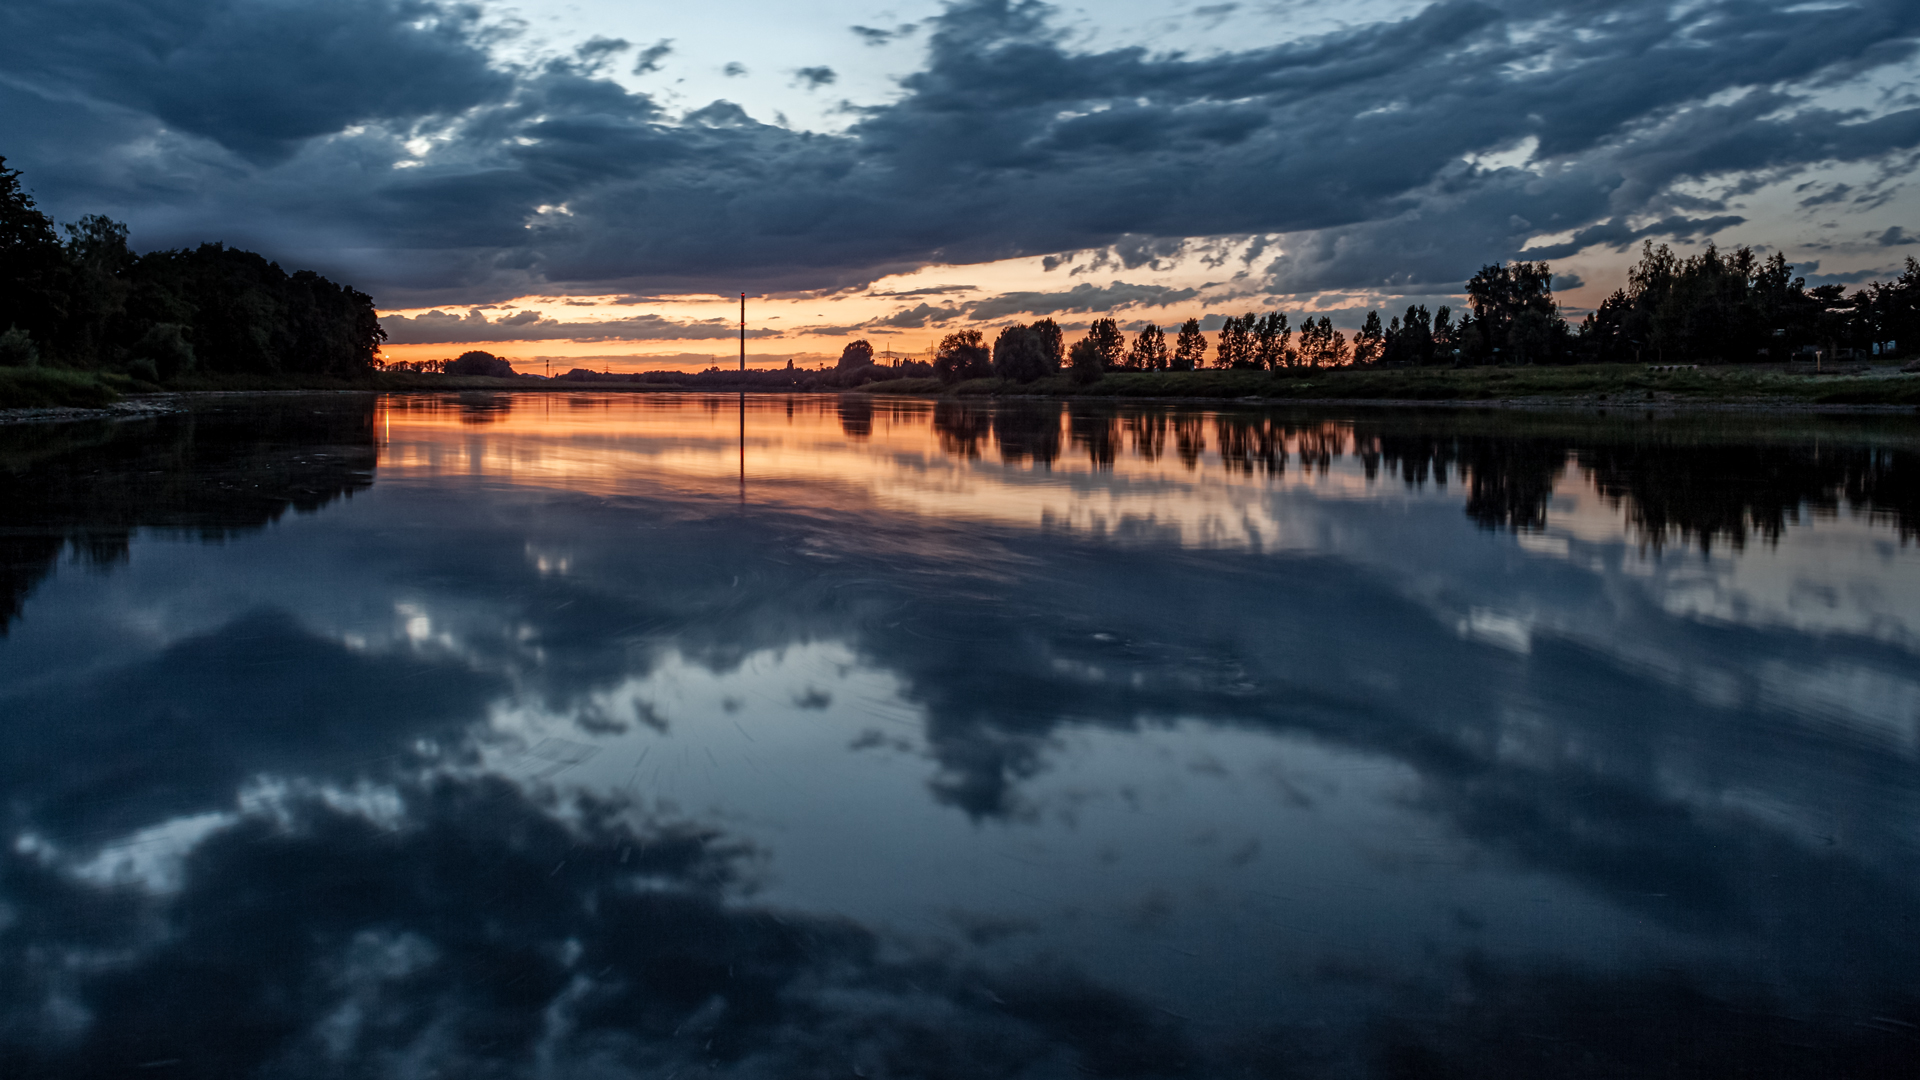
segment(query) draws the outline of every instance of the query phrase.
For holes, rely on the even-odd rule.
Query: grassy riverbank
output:
[[[1023,385],[985,378],[942,389],[926,380],[874,384],[866,389],[873,393],[950,394],[960,397],[1022,395],[1129,398],[1390,401],[1508,401],[1585,404],[1694,403],[1769,405],[1920,405],[1920,376],[1889,365],[1859,365],[1842,373],[1789,372],[1776,367],[1727,366],[1660,372],[1638,365],[1497,368],[1286,371],[1213,371],[1110,374],[1083,386],[1062,375]]]
[[[101,408],[118,401],[123,391],[134,386],[131,380],[92,373],[39,367],[27,368],[0,367],[0,409],[85,408]]]
[[[1285,371],[1204,370],[1187,372],[1109,373],[1089,384],[1076,383],[1066,373],[1028,383],[986,378],[950,385],[926,378],[869,382],[850,392],[928,397],[1156,398],[1161,399],[1311,401],[1515,402],[1549,404],[1738,404],[1761,406],[1879,405],[1920,407],[1920,374],[1902,372],[1898,364],[1855,364],[1840,372],[1788,371],[1779,366],[1732,365],[1662,372],[1640,365]],[[503,389],[546,391],[841,392],[841,388],[806,377],[793,387],[730,384],[724,377],[698,376],[679,383],[608,383],[382,374],[374,378],[376,388],[398,391],[441,389]]]
[[[1531,404],[1709,404],[1790,407],[1862,405],[1920,407],[1920,373],[1902,372],[1896,363],[1852,365],[1839,372],[1790,371],[1777,366],[1725,366],[1658,372],[1641,365],[1265,371],[1209,370],[1187,372],[1111,373],[1084,385],[1063,374],[1028,383],[983,378],[948,386],[930,378],[868,382],[851,393],[978,399],[1000,397],[1309,401],[1508,402]],[[676,382],[590,382],[385,372],[352,379],[309,376],[188,376],[163,388],[174,393],[315,390],[394,392],[465,391],[565,392],[840,392],[831,380],[808,372],[792,386],[770,384],[764,377],[740,386],[719,375],[699,375]],[[105,407],[125,395],[161,390],[125,377],[46,368],[0,369],[0,409]]]

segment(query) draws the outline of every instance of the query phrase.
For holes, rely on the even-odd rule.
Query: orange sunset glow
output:
[[[1349,332],[1375,307],[1386,319],[1410,301],[1387,289],[1281,297],[1249,285],[1246,270],[1274,250],[1243,238],[1199,245],[1183,256],[1127,268],[1098,251],[1051,259],[1026,258],[968,265],[935,265],[884,277],[863,288],[792,294],[749,295],[746,314],[749,368],[831,365],[849,340],[866,339],[880,356],[927,360],[945,333],[963,328],[993,329],[1046,315],[1075,335],[1097,317],[1113,317],[1130,330],[1150,323],[1171,330],[1185,320],[1282,307],[1296,317],[1327,315]],[[536,294],[476,307],[382,309],[381,316],[395,336],[379,350],[383,363],[435,361],[477,348],[507,358],[524,374],[561,374],[575,367],[598,371],[696,370],[739,363],[739,297],[707,295]],[[1565,261],[1561,270],[1602,282],[1618,275],[1624,256],[1602,252]],[[1596,284],[1566,289],[1558,296],[1570,316],[1596,305],[1607,291]],[[533,327],[539,336],[516,336],[514,326]]]

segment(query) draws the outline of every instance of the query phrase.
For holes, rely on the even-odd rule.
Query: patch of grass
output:
[[[855,392],[884,395],[891,394],[921,395],[939,393],[943,386],[938,379],[929,377],[900,379],[869,383],[858,388]]]
[[[1817,387],[1809,399],[1822,404],[1845,404],[1920,405],[1920,377],[1910,376],[1849,380],[1847,384]]]
[[[1189,372],[1112,372],[1089,384],[1079,384],[1062,374],[1023,384],[999,379],[977,379],[945,387],[931,380],[904,380],[875,388],[875,392],[972,397],[1016,396],[1301,401],[1554,401],[1602,404],[1689,403],[1920,404],[1920,378],[1870,371],[1855,375],[1811,375],[1766,368],[1724,366],[1656,373],[1641,365],[1584,365],[1563,367],[1418,368],[1386,370],[1294,369],[1277,372],[1209,369]]]
[[[963,398],[1025,397],[1115,399],[1186,399],[1288,401],[1406,401],[1417,402],[1528,401],[1612,405],[1714,403],[1833,405],[1920,405],[1920,375],[1894,373],[1889,366],[1862,368],[1851,374],[1815,374],[1755,366],[1711,366],[1689,371],[1651,372],[1643,365],[1586,365],[1561,367],[1408,368],[1387,370],[1291,369],[1277,372],[1209,369],[1186,372],[1113,372],[1085,385],[1062,373],[1024,384],[991,377],[949,385],[928,377],[865,383],[846,392],[879,395],[944,396]],[[395,392],[479,390],[521,392],[796,392],[787,388],[669,383],[601,383],[381,372],[357,377],[227,375],[195,374],[177,380],[166,388],[175,391],[298,391],[350,390]],[[35,368],[0,370],[0,407],[107,404],[119,394],[155,389],[122,376]],[[807,385],[797,392],[836,392],[834,387]]]
[[[309,375],[278,375],[196,372],[174,378],[165,389],[182,392],[244,392],[354,390],[386,389],[385,376],[342,377]],[[444,383],[449,384],[465,380],[447,379]],[[485,380],[491,382],[505,380]]]
[[[98,408],[111,404],[121,396],[117,383],[123,388],[131,388],[131,380],[57,368],[32,367],[28,368],[0,368],[0,409],[69,407]]]

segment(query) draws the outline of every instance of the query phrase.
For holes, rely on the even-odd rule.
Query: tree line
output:
[[[1681,259],[1666,246],[1647,243],[1639,262],[1630,270],[1626,287],[1616,290],[1581,324],[1578,339],[1585,351],[1597,358],[1745,362],[1775,359],[1812,350],[1831,355],[1843,349],[1920,353],[1920,263],[1907,257],[1902,275],[1889,282],[1874,281],[1848,294],[1842,284],[1808,287],[1778,251],[1763,259],[1747,246],[1723,254],[1711,246],[1698,255]]]
[[[310,271],[286,272],[263,256],[216,243],[137,255],[128,247],[128,227],[101,214],[88,215],[58,231],[0,156],[0,366],[46,365],[126,374],[158,384],[192,372],[222,373],[355,375],[374,370],[378,346],[386,337],[369,296]]]
[[[1485,266],[1464,285],[1467,303],[1461,311],[1415,304],[1383,322],[1380,310],[1370,310],[1351,339],[1325,316],[1251,312],[1226,318],[1211,342],[1196,317],[1185,320],[1170,342],[1160,326],[1145,324],[1130,340],[1113,317],[1096,319],[1070,348],[1052,318],[1003,328],[990,343],[979,329],[946,334],[934,352],[932,372],[946,383],[993,376],[1026,383],[1065,370],[1077,381],[1089,382],[1106,372],[1184,371],[1205,368],[1279,371],[1356,365],[1393,366],[1633,362],[1776,362],[1814,351],[1831,357],[1841,351],[1920,352],[1920,264],[1910,257],[1901,276],[1847,293],[1843,285],[1808,286],[1779,252],[1763,258],[1747,246],[1723,254],[1715,246],[1687,259],[1648,241],[1628,280],[1578,325],[1568,322],[1554,297],[1549,263],[1520,261]],[[840,363],[871,362],[871,348],[863,341],[850,344]]]
[[[1390,420],[1306,421],[1257,410],[1212,413],[1078,403],[1065,406],[1017,400],[986,407],[948,398],[935,404],[930,425],[944,453],[975,460],[996,443],[1003,463],[1051,466],[1069,451],[1082,454],[1095,469],[1109,469],[1124,455],[1145,461],[1177,460],[1191,472],[1212,452],[1229,473],[1278,476],[1293,468],[1325,475],[1336,461],[1351,454],[1369,482],[1396,477],[1411,488],[1457,480],[1465,489],[1465,512],[1485,528],[1521,531],[1545,528],[1555,491],[1570,465],[1586,471],[1597,493],[1626,507],[1627,530],[1647,545],[1744,546],[1753,540],[1774,544],[1808,507],[1831,512],[1844,507],[1882,519],[1904,543],[1920,537],[1920,454],[1905,450],[1827,442],[1763,443],[1687,438],[1630,438],[1610,429],[1519,435],[1492,435],[1467,427],[1413,428]]]

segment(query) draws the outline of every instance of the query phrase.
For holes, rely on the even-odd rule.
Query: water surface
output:
[[[1871,1075],[1920,1062],[1920,427],[1907,418],[1485,414],[959,405],[857,398],[546,394],[216,399],[153,422],[0,430],[0,772],[7,834],[0,874],[0,1070],[9,1075],[929,1076]]]

